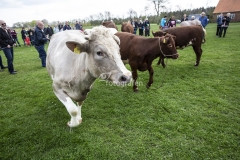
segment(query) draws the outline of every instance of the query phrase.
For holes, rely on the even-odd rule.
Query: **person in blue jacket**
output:
[[[217,18],[217,27],[216,36],[219,36],[219,34],[221,30],[222,23],[223,17],[223,13],[221,13]]]
[[[205,17],[205,12],[202,12],[201,15],[201,17],[199,17],[199,21],[200,21],[204,29],[206,27],[208,23],[208,19],[206,15]]]
[[[167,19],[166,21],[167,17],[168,16],[164,16],[161,20],[159,26],[160,31],[161,30],[165,28],[164,27],[166,26]]]

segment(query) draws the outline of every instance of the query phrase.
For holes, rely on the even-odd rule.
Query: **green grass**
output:
[[[15,47],[15,53],[14,68],[19,71],[17,75],[11,75],[6,71],[0,73],[1,84],[0,93],[0,128],[0,159],[31,159],[35,160],[46,159],[121,159],[125,160],[130,159],[142,160],[171,159],[240,159],[240,81],[240,66],[239,61],[240,57],[239,42],[240,36],[239,23],[232,23],[229,27],[225,38],[219,38],[215,37],[216,24],[209,24],[206,29],[208,33],[206,39],[206,43],[202,46],[203,54],[199,67],[194,67],[195,55],[191,47],[179,51],[180,55],[179,60],[168,60],[166,69],[156,65],[157,59],[153,62],[154,74],[154,82],[150,90],[145,87],[148,80],[148,72],[139,72],[138,82],[140,82],[139,93],[134,93],[131,86],[122,87],[106,86],[105,82],[97,80],[83,105],[82,111],[83,123],[78,127],[71,130],[65,124],[71,119],[65,108],[51,90],[51,80],[46,71],[41,66],[37,51],[32,47]],[[152,25],[153,30],[157,31],[158,25]],[[6,65],[6,59],[1,51],[4,64]],[[163,81],[163,86],[159,88]]]

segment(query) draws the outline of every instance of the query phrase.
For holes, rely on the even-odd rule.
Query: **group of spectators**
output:
[[[166,28],[176,27],[177,22],[174,16],[170,17],[170,18],[167,22],[167,16],[164,16],[161,20],[159,24],[159,29],[162,30]],[[206,27],[208,23],[208,19],[204,12],[202,12],[201,15],[201,17],[199,17],[199,21],[200,21],[204,29]],[[186,14],[184,14],[182,20],[181,18],[181,22],[190,20],[188,19]],[[193,16],[192,15],[191,20],[195,20],[195,17]]]
[[[140,18],[138,22],[136,18],[135,20],[133,19],[132,18],[131,23],[134,29],[133,35],[134,34],[136,35],[138,28],[139,30],[139,35],[141,36],[145,36],[143,35],[147,36],[145,37],[150,36],[150,23],[147,17],[145,20],[146,21],[142,21]]]
[[[51,39],[52,35],[58,32],[64,31],[67,30],[71,30],[72,28],[67,21],[64,26],[60,23],[53,28],[49,25],[45,28],[44,24],[40,21],[39,20],[34,28],[29,28],[26,30],[23,26],[20,34],[23,41],[23,45],[26,46],[34,46],[37,51],[38,51],[39,55],[39,57],[41,60],[42,67],[46,67],[46,52],[44,48],[44,45]],[[0,54],[0,72],[4,70],[2,69],[8,68],[9,73],[12,74],[17,74],[17,71],[15,70],[13,65],[14,53],[13,46],[17,47],[17,46],[21,47],[21,45],[18,40],[17,32],[13,29],[7,28],[5,21],[1,20],[0,21],[0,50],[4,50],[3,51],[7,59],[7,62],[8,66],[4,66],[2,62],[2,58]],[[79,30],[83,30],[83,28],[81,24],[80,24],[77,20],[73,28],[73,29]]]
[[[223,32],[223,37],[225,37],[226,32],[229,25],[229,23],[231,20],[230,15],[232,14],[228,13],[224,16],[223,17],[223,13],[221,13],[217,18],[217,27],[216,36],[221,37]],[[167,22],[167,16],[164,16],[161,20],[159,24],[159,29],[162,30],[166,28],[176,27],[176,21],[174,16],[170,17],[170,18]],[[205,16],[205,12],[202,12],[201,15],[198,20],[200,21],[203,28],[205,28],[207,26],[208,22],[208,18],[209,17]],[[186,14],[184,14],[182,20],[181,18],[181,22],[190,20],[188,19]],[[195,20],[195,17],[193,16],[192,15],[191,20]]]

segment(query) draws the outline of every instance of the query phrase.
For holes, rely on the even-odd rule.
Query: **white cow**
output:
[[[201,23],[202,22],[197,19],[194,20],[186,21],[181,22],[180,25],[181,26],[187,26],[200,25],[202,26]],[[207,34],[205,29],[202,27],[203,30],[206,37],[206,33]]]
[[[47,58],[47,69],[53,81],[53,91],[58,98],[65,106],[72,119],[68,122],[68,126],[72,127],[76,127],[82,122],[81,111],[81,107],[95,80],[98,78],[106,79],[116,84],[125,84],[129,82],[131,78],[131,72],[125,68],[120,56],[119,47],[120,42],[119,38],[112,34],[112,31],[102,26],[95,27],[84,34],[76,30],[69,30],[55,34],[51,39],[48,49]],[[77,105],[76,106],[72,100],[76,101]]]

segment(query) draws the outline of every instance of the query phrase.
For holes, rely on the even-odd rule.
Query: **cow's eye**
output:
[[[167,45],[170,47],[172,47],[172,44]]]
[[[98,56],[103,56],[103,53],[99,51],[97,53]]]

